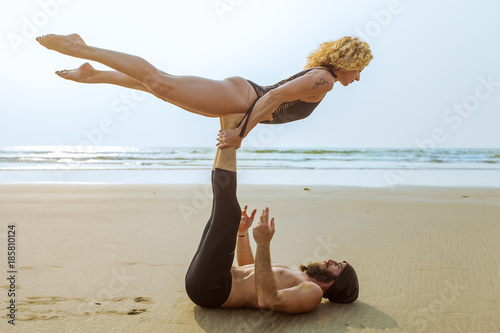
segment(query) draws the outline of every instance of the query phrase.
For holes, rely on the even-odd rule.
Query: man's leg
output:
[[[211,176],[212,192],[215,199],[214,180],[214,171],[216,167],[219,168],[229,167],[228,171],[236,171],[236,149],[228,148],[228,153],[224,153],[221,161],[219,163],[219,158],[223,150],[217,149],[212,170]],[[233,115],[229,115],[219,118],[220,120],[221,129],[224,130],[230,128],[236,128],[244,115],[239,115],[235,114]],[[204,239],[208,231],[212,221],[214,213],[215,200],[213,202],[210,217],[202,235],[201,239]],[[201,247],[201,243],[196,252],[195,256],[197,255]]]
[[[217,151],[212,171],[217,168],[235,172],[237,171],[236,154],[236,148],[232,147],[229,147],[222,150],[217,148]],[[245,115],[243,114],[231,114],[220,117],[221,130],[236,128],[241,120]]]
[[[212,173],[213,198],[212,215],[206,226],[198,249],[193,259],[186,275],[186,290],[192,301],[201,306],[208,307],[220,307],[229,297],[232,282],[231,269],[233,262],[237,236],[241,215],[241,210],[236,195],[236,150],[232,148],[222,150],[218,149]],[[222,129],[235,127],[242,115],[236,117],[226,117],[221,120]]]

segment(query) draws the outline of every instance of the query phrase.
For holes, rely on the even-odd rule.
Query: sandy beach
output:
[[[241,185],[238,189],[239,204],[259,209],[269,206],[271,214],[276,218],[276,232],[271,247],[273,262],[294,266],[311,261],[335,258],[348,260],[357,270],[360,282],[359,300],[349,305],[332,304],[325,301],[312,312],[294,316],[249,309],[205,309],[194,305],[184,292],[184,276],[210,212],[211,196],[208,185],[19,185],[0,185],[1,239],[0,263],[2,268],[0,295],[2,310],[0,332],[358,332],[497,332],[500,328],[498,313],[500,306],[500,244],[500,189],[407,187],[393,189],[320,186],[268,186]],[[7,245],[9,224],[15,227],[15,298],[9,296]],[[15,328],[8,323],[7,308],[13,298],[16,306]]]

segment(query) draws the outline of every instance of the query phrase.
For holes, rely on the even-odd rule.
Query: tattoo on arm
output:
[[[313,85],[312,90],[316,89],[317,88],[321,85],[329,84],[329,82],[325,80],[322,77],[319,82],[316,82],[314,86]]]

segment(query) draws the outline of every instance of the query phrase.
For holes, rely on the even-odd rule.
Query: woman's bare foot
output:
[[[88,63],[83,63],[78,69],[68,70],[56,71],[56,74],[65,79],[83,83],[88,83],[90,82],[90,78],[95,71],[95,69]]]
[[[82,38],[78,34],[62,35],[49,34],[44,36],[38,37],[36,39],[40,44],[48,49],[54,50],[63,54],[73,56],[78,46],[86,45]]]

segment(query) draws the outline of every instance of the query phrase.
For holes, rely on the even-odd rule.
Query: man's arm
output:
[[[316,307],[321,302],[323,293],[320,287],[311,282],[303,282],[294,287],[281,290],[277,290],[275,277],[271,267],[270,242],[275,231],[274,218],[268,223],[269,210],[267,207],[262,213],[259,223],[254,229],[253,234],[257,244],[255,263],[255,277],[258,305],[265,309],[288,313],[298,313],[310,311]]]
[[[254,264],[254,258],[249,239],[249,235],[247,234],[246,236],[242,236],[238,235],[237,243],[236,247],[236,251],[238,266],[243,266],[251,264]]]
[[[269,209],[267,206],[266,209],[262,211],[259,222],[252,232],[257,245],[255,261],[255,281],[258,305],[263,308],[269,308],[279,302],[279,301],[274,274],[271,267],[270,248],[270,242],[275,231],[274,218],[272,218],[269,224]]]
[[[247,206],[245,206],[242,212],[241,220],[238,233],[236,248],[236,254],[239,267],[242,266],[254,263],[254,258],[250,244],[248,231],[251,226],[253,222],[256,211],[256,209],[253,210],[250,217],[247,214]]]
[[[318,69],[310,72],[275,89],[270,91],[257,101],[249,117],[245,132],[241,138],[240,133],[245,122],[244,120],[238,128],[222,131],[221,143],[217,146],[222,149],[232,146],[239,148],[242,139],[260,122],[264,120],[272,120],[272,114],[282,103],[297,100],[315,98],[313,97],[322,96],[332,89],[334,84],[334,80],[332,76],[328,74],[324,70]]]
[[[270,244],[262,243],[258,242],[257,245],[255,261],[255,280],[258,305],[263,308],[273,310],[275,306],[281,302],[281,299],[278,295],[274,274],[271,267],[270,250]],[[254,235],[257,228],[254,229]]]

